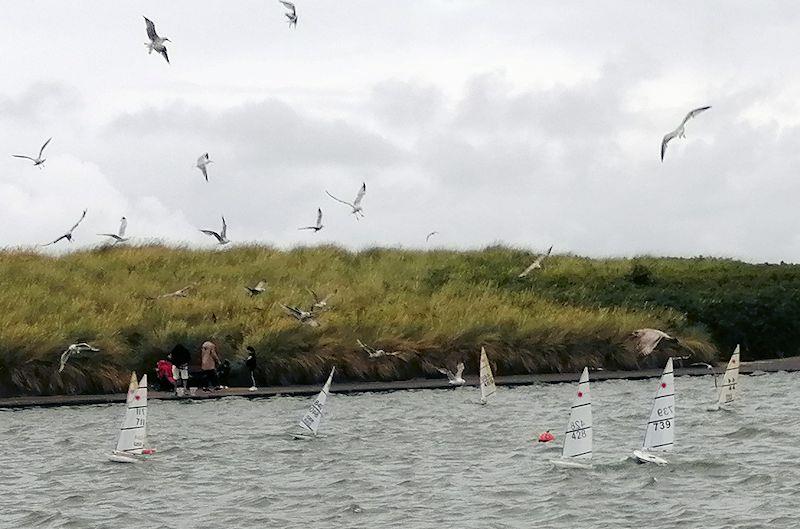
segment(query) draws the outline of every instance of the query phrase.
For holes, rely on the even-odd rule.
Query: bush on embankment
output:
[[[627,368],[638,366],[628,339],[634,328],[655,327],[672,333],[695,352],[693,359],[708,361],[740,340],[753,357],[798,352],[797,311],[800,267],[757,265],[717,259],[635,259],[596,260],[556,255],[527,279],[515,277],[534,257],[529,252],[501,247],[465,252],[439,250],[426,252],[379,248],[356,252],[326,246],[283,251],[265,247],[238,247],[217,251],[122,246],[73,253],[57,258],[21,251],[0,252],[0,277],[5,278],[0,294],[0,395],[115,391],[125,387],[131,369],[152,371],[155,361],[180,342],[197,352],[200,342],[212,338],[237,368],[248,344],[258,349],[265,384],[312,383],[324,378],[330,365],[337,364],[340,380],[394,380],[435,374],[434,366],[466,361],[468,374],[477,371],[477,353],[484,344],[499,375],[580,370],[584,365]],[[318,329],[298,324],[284,314],[278,303],[309,306],[308,287],[322,294],[335,293]],[[57,371],[59,355],[67,344],[86,340],[103,350],[73,357],[61,375]],[[356,338],[383,349],[404,351],[401,357],[371,360],[356,346]],[[147,299],[191,284],[196,285],[187,298]],[[266,278],[269,288],[264,294],[250,298],[243,287]]]

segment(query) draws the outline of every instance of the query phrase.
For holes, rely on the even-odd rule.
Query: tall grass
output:
[[[753,280],[767,290],[750,292],[769,301],[781,284],[800,284],[797,267],[774,277],[775,268],[761,268],[730,261],[658,259],[623,260],[593,260],[569,256],[553,256],[540,271],[523,280],[516,277],[534,256],[526,252],[502,247],[466,252],[437,250],[427,252],[377,248],[354,253],[335,247],[298,248],[287,252],[260,246],[208,251],[153,246],[117,247],[78,252],[55,258],[19,251],[0,252],[0,277],[5,278],[0,293],[0,394],[83,392],[107,392],[124,388],[131,369],[151,371],[154,363],[179,342],[196,352],[202,340],[214,339],[222,352],[237,367],[248,344],[258,349],[264,382],[282,384],[319,381],[334,362],[342,378],[357,380],[393,380],[435,373],[434,366],[466,361],[468,374],[477,370],[477,351],[485,345],[499,375],[577,370],[585,365],[629,368],[637,366],[628,335],[636,328],[655,327],[675,334],[694,350],[697,361],[714,359],[718,344],[730,349],[729,336],[716,334],[718,325],[693,308],[726,303],[719,296],[708,299],[713,281],[726,282],[743,290]],[[284,315],[279,303],[309,306],[308,287],[322,294],[334,293],[317,329],[302,325]],[[70,342],[88,341],[103,351],[74,356],[60,375],[57,371],[60,353]],[[399,357],[371,360],[356,346],[356,338],[384,349],[403,351]],[[147,299],[191,284],[196,286],[187,298]],[[250,298],[244,288],[266,278],[268,291]],[[635,264],[643,275],[644,279],[632,273]],[[759,316],[768,323],[770,314]]]

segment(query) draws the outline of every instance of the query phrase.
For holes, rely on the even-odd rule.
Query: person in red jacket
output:
[[[156,368],[157,380],[159,385],[159,389],[163,391],[167,389],[174,390],[176,382],[173,376],[173,364],[168,360],[162,359],[157,361]]]

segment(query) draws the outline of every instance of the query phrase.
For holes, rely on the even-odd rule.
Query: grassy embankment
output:
[[[499,375],[577,370],[585,365],[630,368],[637,364],[627,335],[636,328],[655,327],[673,333],[694,350],[697,361],[727,354],[737,340],[763,356],[797,352],[800,266],[754,266],[728,260],[678,259],[595,260],[556,255],[528,279],[515,277],[534,257],[527,252],[497,246],[472,252],[376,249],[355,253],[328,246],[281,251],[263,247],[239,247],[224,251],[202,251],[157,247],[119,247],[74,253],[57,259],[15,250],[0,253],[0,386],[0,394],[86,392],[107,392],[125,387],[131,369],[148,370],[179,341],[196,352],[201,341],[212,337],[236,368],[247,344],[258,349],[265,384],[306,383],[322,379],[331,364],[337,364],[340,379],[391,380],[436,373],[433,366],[466,361],[468,374],[477,371],[477,353],[484,344]],[[318,329],[300,324],[285,316],[278,303],[309,305],[308,286],[320,293],[335,293]],[[58,359],[66,344],[86,340],[103,350],[73,357],[62,374],[57,373]],[[356,345],[356,337],[379,348],[404,351],[399,358],[368,360]],[[147,299],[191,284],[197,284],[187,298]],[[267,279],[268,292],[250,298],[243,287]]]

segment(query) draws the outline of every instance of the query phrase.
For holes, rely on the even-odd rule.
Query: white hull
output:
[[[659,465],[664,465],[668,464],[668,461],[662,458],[651,453],[639,450],[635,450],[632,452],[638,463],[651,463]]]
[[[124,463],[136,463],[141,460],[138,456],[124,452],[113,451],[108,455],[108,459],[113,462]]]
[[[589,463],[584,463],[573,460],[567,459],[558,459],[549,461],[557,468],[570,469],[591,469],[593,464]]]
[[[293,440],[299,440],[310,441],[319,438],[325,438],[325,435],[316,435],[308,433],[309,434],[298,432],[293,433],[289,433]]]

